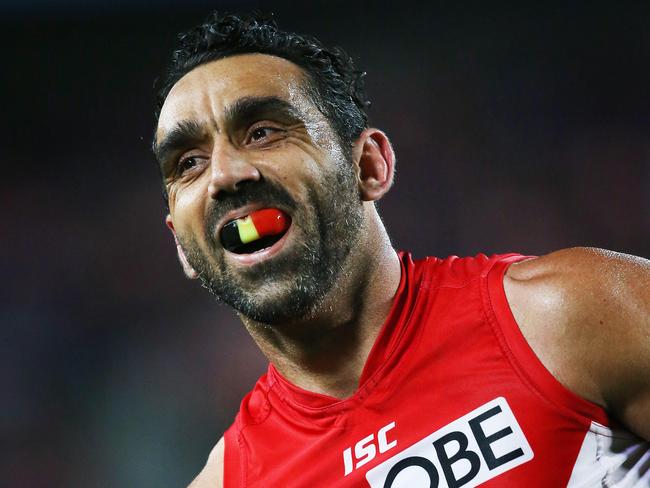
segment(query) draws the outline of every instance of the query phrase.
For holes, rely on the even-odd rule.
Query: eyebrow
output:
[[[244,123],[251,122],[255,119],[262,119],[266,118],[277,119],[288,122],[295,122],[302,118],[296,107],[284,99],[272,96],[266,97],[245,97],[238,100],[225,109],[225,119],[227,124],[232,125],[240,125]]]
[[[176,152],[183,149],[197,144],[205,140],[205,132],[199,123],[193,120],[181,120],[166,134],[159,144],[155,138],[152,147],[155,156],[159,163],[162,174],[166,175],[166,170],[169,165],[170,156]]]
[[[273,96],[267,97],[246,97],[239,99],[224,109],[224,116],[226,127],[239,128],[254,121],[267,118],[286,123],[294,123],[302,120],[302,116],[297,108],[286,100]],[[181,120],[166,134],[159,143],[155,139],[152,148],[162,172],[164,176],[170,164],[170,158],[172,154],[205,141],[206,137],[206,129],[196,120]]]

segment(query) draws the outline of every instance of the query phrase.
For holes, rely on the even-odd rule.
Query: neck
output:
[[[269,326],[241,317],[247,329],[262,351],[284,377],[301,388],[337,398],[347,398],[357,389],[364,365],[381,327],[388,316],[400,279],[400,267],[399,260],[391,245],[382,223],[373,207],[368,232],[348,260],[348,272],[342,273],[339,281],[326,297],[316,313],[307,318],[288,324]]]

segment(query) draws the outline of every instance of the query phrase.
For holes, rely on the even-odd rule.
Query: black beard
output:
[[[246,183],[235,193],[222,195],[212,206],[207,216],[205,240],[211,249],[209,254],[202,251],[194,236],[177,236],[190,264],[198,274],[203,286],[219,300],[253,320],[267,324],[275,324],[312,315],[335,284],[363,230],[362,205],[351,164],[342,163],[331,175],[324,175],[322,186],[309,192],[309,201],[299,208],[285,189],[267,180]],[[251,202],[259,202],[268,207],[280,206],[293,210],[291,231],[295,232],[292,252],[277,256],[242,271],[229,269],[224,259],[224,251],[215,232],[215,225],[226,212]],[[264,288],[273,290],[259,293]]]

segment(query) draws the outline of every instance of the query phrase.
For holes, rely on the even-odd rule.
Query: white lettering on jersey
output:
[[[532,459],[533,452],[505,398],[499,397],[489,402],[431,434],[365,473],[371,488],[452,488],[457,487],[472,488]]]
[[[377,434],[375,443],[375,434],[371,434],[357,442],[354,447],[354,460],[356,460],[356,466],[353,462],[353,453],[351,447],[346,448],[343,453],[344,462],[345,476],[349,475],[354,469],[357,469],[371,461],[376,457],[377,451],[381,454],[397,446],[397,439],[389,442],[386,434],[396,426],[394,421],[379,429]]]

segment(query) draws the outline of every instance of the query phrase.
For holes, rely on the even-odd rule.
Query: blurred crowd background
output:
[[[155,162],[149,148],[154,128],[152,82],[164,70],[178,32],[201,22],[212,9],[274,12],[282,28],[314,34],[327,43],[344,47],[367,73],[371,123],[389,133],[398,156],[397,185],[379,206],[396,247],[413,251],[416,256],[508,252],[539,254],[565,247],[587,244],[650,257],[650,2],[514,2],[510,4],[447,2],[358,2],[80,1],[5,1],[0,6],[1,153],[0,207],[2,211],[0,325],[0,446],[0,485],[4,487],[182,487],[189,483],[236,412],[239,401],[267,366],[231,311],[215,303],[196,283],[186,281],[177,263],[172,239],[163,224],[164,212]]]

